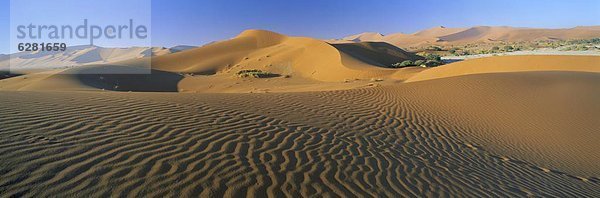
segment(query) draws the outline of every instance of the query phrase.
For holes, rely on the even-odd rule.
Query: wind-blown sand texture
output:
[[[0,178],[0,193],[4,195],[51,196],[178,196],[313,196],[455,196],[525,196],[600,197],[600,159],[597,153],[598,131],[600,74],[576,72],[519,72],[515,73],[481,74],[389,86],[341,91],[293,93],[247,94],[181,94],[86,92],[0,92]]]

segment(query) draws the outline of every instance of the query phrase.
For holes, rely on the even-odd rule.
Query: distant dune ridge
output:
[[[163,55],[188,50],[196,47],[182,45],[171,48],[157,47],[108,48],[96,46],[84,45],[68,47],[66,51],[38,52],[21,52],[9,55],[0,55],[0,70],[7,70],[10,65],[10,69],[17,72],[21,70],[25,72],[29,70],[71,67],[94,64],[104,64],[117,62],[147,57]]]
[[[600,26],[582,26],[573,28],[557,29],[526,28],[522,28],[503,26],[479,26],[468,28],[449,28],[440,26],[410,34],[397,33],[384,36],[378,33],[364,33],[347,37],[337,40],[328,40],[328,42],[335,43],[358,42],[370,41],[387,42],[399,47],[408,47],[432,45],[455,45],[471,43],[509,42],[545,40],[558,40],[581,39],[600,38]]]
[[[598,153],[600,105],[600,56],[501,56],[467,60],[433,68],[412,67],[397,69],[387,68],[392,63],[423,58],[382,40],[391,39],[397,42],[485,42],[496,39],[530,39],[549,35],[545,31],[504,27],[451,28],[438,27],[413,34],[383,35],[372,33],[349,37],[347,41],[332,43],[306,37],[291,37],[264,30],[248,30],[233,38],[190,49],[185,46],[176,47],[162,55],[123,60],[117,57],[139,53],[86,48],[72,59],[95,60],[111,57],[119,61],[16,75],[0,72],[0,179],[0,196],[49,197],[107,197],[111,196],[156,197],[188,196],[193,197],[354,197],[478,197],[495,196],[520,197],[600,197],[600,157]],[[598,27],[578,27],[564,30],[550,30],[554,37],[587,36]],[[105,70],[126,72],[144,69],[137,66],[151,62],[153,67],[151,75],[105,74]],[[249,70],[275,74],[264,78],[242,77],[236,74]]]

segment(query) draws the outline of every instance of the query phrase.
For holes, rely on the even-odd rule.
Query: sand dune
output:
[[[524,28],[502,27],[497,27],[481,26],[479,27],[475,27],[459,32],[439,37],[442,41],[454,43],[470,43],[494,41],[513,42],[526,41],[545,40],[549,39],[556,40],[581,39],[594,38],[600,37],[600,30],[580,28],[564,29],[546,29]]]
[[[406,79],[416,73],[397,69],[388,69],[390,65],[406,60],[415,60],[423,58],[386,43],[371,42],[367,43],[331,44],[310,38],[290,37],[272,32],[260,30],[249,30],[232,39],[185,51],[148,58],[134,59],[114,63],[104,69],[116,74],[136,72],[136,67],[151,65],[154,73],[160,73],[149,77],[136,84],[135,80],[107,81],[108,75],[82,75],[86,74],[100,74],[97,69],[105,67],[101,64],[34,74],[0,82],[0,89],[8,90],[35,91],[69,90],[74,91],[89,90],[94,88],[117,91],[150,91],[161,80],[162,76],[170,76],[165,81],[169,89],[162,87],[156,91],[193,92],[252,92],[329,90],[346,89],[374,85],[372,81],[380,81],[386,78],[394,80]],[[270,79],[245,79],[237,77],[236,73],[242,70],[251,70],[256,69],[276,74],[281,77]],[[140,75],[121,75],[117,79],[141,79]],[[45,83],[49,81],[61,83]]]
[[[435,44],[439,39],[439,38],[427,36],[423,36],[414,34],[409,34],[399,33],[391,34],[380,37],[372,36],[368,33],[362,33],[364,34],[359,34],[346,37],[342,39],[331,39],[326,41],[333,44],[353,43],[360,42],[386,42],[393,45],[400,47],[408,47],[415,46],[428,45]]]
[[[146,47],[116,48],[107,48],[96,46],[82,45],[68,47],[66,51],[36,52],[21,52],[9,55],[4,55],[0,56],[0,68],[9,68],[14,72],[29,72],[33,70],[44,70],[60,68],[72,67],[95,64],[107,64],[145,57],[149,57],[168,54],[195,48],[191,46],[177,46],[172,48]]]
[[[373,54],[373,51],[377,51],[375,44],[369,44],[353,47],[343,47],[343,52],[322,41],[309,38],[297,37],[290,37],[272,32],[260,30],[248,30],[230,40],[219,42],[196,49],[190,50],[180,53],[156,57],[151,60],[153,68],[165,71],[185,73],[206,74],[228,73],[233,74],[241,70],[256,69],[277,73],[281,75],[299,76],[325,82],[338,82],[346,79],[382,77],[390,71],[382,68],[382,63],[374,62],[372,55],[361,56],[365,52]],[[386,57],[385,64],[400,62],[408,58],[416,59],[419,58],[402,50],[391,46],[378,45],[392,52],[382,55]]]
[[[436,27],[424,30],[414,33],[414,35],[418,36],[431,37],[438,38],[444,36],[453,34],[467,30],[467,28],[448,28],[443,26],[440,26]]]
[[[595,197],[600,195],[599,185],[600,161],[596,151],[599,105],[597,87],[599,76],[594,73],[533,73],[482,74],[355,90],[324,92],[257,94],[189,94],[61,92],[52,93],[30,92],[0,92],[0,165],[0,192],[5,195],[44,196],[247,196],[388,196],[461,196],[476,197],[494,195],[521,196]],[[554,98],[540,103],[539,97]]]
[[[391,65],[400,61],[398,60],[415,60],[422,59],[421,57],[405,51],[399,48],[384,42],[365,42],[361,43],[333,44],[333,46],[341,52],[351,56],[356,59],[360,60],[371,65],[378,66],[383,68],[387,68]],[[343,58],[342,61],[346,61]]]
[[[490,73],[511,72],[534,71],[575,71],[600,73],[600,56],[558,56],[546,55],[532,56],[526,55],[524,56],[507,56],[489,57],[469,60],[451,64],[421,72],[407,80],[406,82],[412,82],[435,79],[472,74]]]
[[[480,43],[499,42],[514,42],[544,40],[557,40],[588,39],[600,37],[600,28],[597,26],[584,26],[572,28],[558,29],[522,28],[503,26],[479,26],[468,28],[449,28],[440,26],[410,34],[396,33],[379,37],[371,35],[378,35],[378,33],[365,33],[347,37],[337,40],[328,40],[328,42],[335,43],[360,42],[374,41],[387,42],[399,47],[409,47],[433,45],[456,45]]]
[[[368,40],[371,41],[375,41],[382,40],[384,36],[382,34],[374,32],[365,32],[367,33],[356,34],[358,35],[353,35],[343,38],[342,40],[354,41],[359,42]]]

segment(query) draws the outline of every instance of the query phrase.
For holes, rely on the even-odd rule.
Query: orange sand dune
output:
[[[449,28],[442,26],[438,26],[440,27],[436,27],[420,31],[413,34],[413,35],[427,37],[432,37],[436,38],[447,35],[453,34],[467,30],[467,28]]]
[[[422,72],[408,79],[406,82],[412,82],[428,80],[442,78],[472,74],[511,72],[534,71],[570,71],[589,72],[600,73],[600,56],[554,56],[550,55],[544,56],[537,56],[503,56],[474,59],[464,61],[450,64],[430,69]]]
[[[600,31],[592,28],[553,29],[520,28],[506,27],[497,27],[481,26],[479,27],[475,27],[459,32],[439,37],[443,41],[454,43],[473,43],[478,42],[501,41],[508,42],[531,41],[546,39],[562,40],[595,38],[600,37]]]
[[[347,79],[380,77],[390,73],[388,69],[380,68],[387,65],[379,65],[375,67],[370,64],[374,59],[363,60],[364,56],[358,55],[350,50],[351,55],[324,42],[315,39],[299,37],[289,37],[272,32],[260,30],[248,30],[233,39],[216,43],[200,48],[174,54],[157,57],[152,59],[153,68],[164,71],[185,73],[208,74],[225,73],[232,74],[244,69],[259,69],[284,75],[297,76],[327,82],[338,82]],[[397,48],[386,48],[396,51],[388,54],[388,58],[393,57],[396,61],[386,61],[386,63],[394,62],[400,62],[408,58],[415,59],[419,58]],[[357,50],[374,51],[368,46],[362,46]]]
[[[358,42],[367,40],[372,41],[382,40],[384,36],[384,35],[374,32],[365,32],[367,33],[356,34],[358,35],[353,35],[343,38],[343,40],[354,41],[358,41]]]

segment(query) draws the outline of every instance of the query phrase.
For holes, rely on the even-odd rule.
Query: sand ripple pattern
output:
[[[380,88],[358,90],[308,93],[268,94],[185,94],[0,92],[0,196],[65,197],[147,196],[156,197],[202,196],[207,197],[238,197],[242,196],[303,197],[317,196],[338,197],[443,197],[449,196],[470,197],[538,196],[559,197],[600,197],[600,185],[597,178],[581,178],[562,172],[541,169],[526,162],[503,158],[489,153],[479,146],[467,142],[455,133],[466,129],[438,120],[398,97],[399,93]]]

